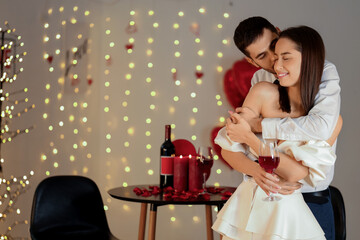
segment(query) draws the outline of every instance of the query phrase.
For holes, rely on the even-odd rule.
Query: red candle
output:
[[[181,156],[175,156],[174,159],[174,189],[177,191],[187,191],[188,185],[188,175],[189,169],[188,171],[189,165],[189,157],[180,155]]]
[[[190,154],[189,159],[189,191],[198,191],[202,189],[203,180],[203,176],[201,171],[199,167],[199,160],[195,157],[197,156],[191,156]]]

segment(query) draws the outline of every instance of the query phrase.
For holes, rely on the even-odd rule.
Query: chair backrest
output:
[[[345,240],[346,238],[346,221],[345,206],[343,198],[341,193],[336,187],[332,186],[330,186],[331,201],[332,203],[334,213],[335,227],[335,239],[338,240]]]
[[[65,239],[69,240],[96,239],[109,239],[111,234],[108,225],[100,192],[96,184],[91,179],[81,176],[54,176],[45,179],[39,184],[35,192],[32,209],[31,217],[30,230],[31,236],[33,240],[50,240]]]

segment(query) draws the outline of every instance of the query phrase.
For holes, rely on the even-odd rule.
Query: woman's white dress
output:
[[[223,240],[227,239],[258,240],[325,240],[324,233],[303,198],[300,189],[289,195],[281,195],[282,200],[273,202],[266,202],[262,200],[267,196],[263,190],[259,187],[251,177],[244,176],[244,180],[233,194],[228,200],[217,216],[212,228],[224,236]],[[304,165],[309,167],[309,175],[301,182],[316,186],[317,183],[325,178],[331,167],[335,162],[336,157],[328,143],[324,141],[310,141],[306,142],[290,141],[285,141],[278,146],[280,151],[292,156]],[[243,152],[252,160],[258,159],[247,146],[232,141],[227,137],[225,127],[218,132],[215,142],[224,149],[235,152]]]

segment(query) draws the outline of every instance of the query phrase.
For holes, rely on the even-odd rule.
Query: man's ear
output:
[[[246,55],[245,58],[247,61],[249,63],[258,68],[259,68],[261,67],[257,64],[255,63],[257,62],[253,61],[254,60],[248,57]]]

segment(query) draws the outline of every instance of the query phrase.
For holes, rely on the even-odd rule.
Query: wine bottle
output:
[[[175,147],[171,141],[171,126],[169,125],[165,125],[165,140],[161,146],[160,151],[160,158],[161,156],[160,163],[160,188],[164,188],[169,186],[173,187],[173,161],[175,154]]]

